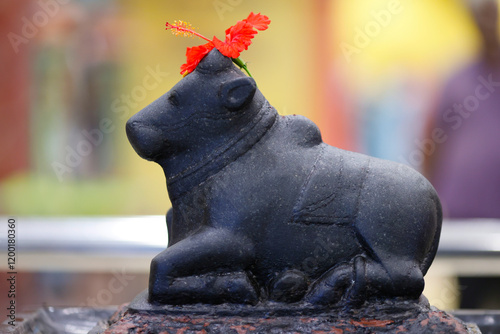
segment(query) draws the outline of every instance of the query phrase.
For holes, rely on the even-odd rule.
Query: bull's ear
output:
[[[252,99],[256,91],[256,84],[253,78],[247,77],[241,77],[222,84],[220,91],[220,95],[223,105],[228,109],[232,111],[238,110],[242,108],[248,104]]]

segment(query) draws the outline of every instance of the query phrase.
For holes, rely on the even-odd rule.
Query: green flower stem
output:
[[[251,73],[249,71],[245,62],[244,62],[239,58],[232,58],[232,61],[246,72],[249,76],[250,77],[252,77]]]

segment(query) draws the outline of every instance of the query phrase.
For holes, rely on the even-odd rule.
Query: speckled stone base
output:
[[[396,301],[375,302],[358,309],[345,310],[339,309],[324,309],[312,308],[302,304],[283,307],[278,304],[270,304],[253,306],[227,305],[211,306],[207,305],[171,306],[156,307],[146,310],[146,303],[138,304],[136,299],[130,306],[124,305],[105,323],[99,324],[90,334],[105,334],[190,333],[218,333],[231,334],[260,333],[411,333],[481,333],[475,325],[467,324],[447,313],[430,306],[425,300],[418,302]]]

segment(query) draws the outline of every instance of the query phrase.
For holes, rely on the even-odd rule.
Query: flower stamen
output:
[[[185,21],[180,20],[176,20],[173,24],[167,22],[166,25],[166,30],[171,30],[173,34],[177,36],[181,35],[185,37],[193,37],[195,36],[203,39],[210,42],[211,40],[202,35],[195,31],[191,24]]]

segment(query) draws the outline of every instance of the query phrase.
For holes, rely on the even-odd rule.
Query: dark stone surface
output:
[[[171,309],[163,315],[169,321],[180,320],[181,324],[186,324],[186,320],[195,318],[194,323],[205,317],[220,326],[220,321],[226,317],[237,319],[234,313],[246,308],[247,316],[240,316],[241,323],[247,318],[257,322],[256,317],[260,316],[272,326],[272,319],[280,317],[281,326],[261,333],[288,333],[282,329],[288,326],[284,323],[287,319],[293,322],[325,324],[339,318],[339,325],[351,322],[359,327],[358,332],[390,332],[396,323],[402,322],[401,316],[389,321],[385,318],[392,313],[387,311],[388,305],[378,307],[378,311],[382,310],[381,315],[374,318],[371,316],[363,318],[361,311],[353,312],[355,316],[354,320],[344,320],[348,313],[337,310],[323,311],[316,310],[316,316],[309,310],[295,306],[289,309],[288,315],[275,308],[266,312],[264,307],[250,309],[242,304],[238,307],[227,305],[220,305],[216,307],[192,305],[180,306],[162,306]],[[90,332],[91,334],[104,333],[119,333],[117,326],[125,327],[124,322],[133,318],[124,313],[129,312],[136,315],[141,313],[130,311],[126,304],[121,307],[93,308],[70,307],[66,308],[48,307],[29,314],[19,315],[15,329],[5,322],[0,325],[0,333],[25,334],[41,333],[46,334],[78,334]],[[429,322],[423,321],[424,324],[433,322],[441,317],[448,323],[457,323],[456,319],[451,318],[450,314],[469,323],[476,323],[483,334],[493,334],[500,333],[500,311],[486,310],[460,310],[447,313],[420,305],[420,309],[429,315]],[[418,317],[425,317],[409,310],[416,307],[408,302],[403,302],[403,308],[399,310],[402,316],[406,314],[411,317],[402,323],[416,326]],[[130,328],[130,333],[162,333],[156,332],[143,328],[141,332],[139,328],[140,321]],[[145,318],[152,316],[154,320],[161,320],[159,312],[143,312]],[[475,325],[467,324],[468,333],[479,333]],[[196,333],[196,331],[184,331],[182,326],[176,333]],[[322,322],[317,319],[327,316],[326,320]],[[387,327],[376,327],[381,325],[386,321]],[[372,326],[371,330],[366,329],[367,324]],[[235,329],[232,333],[239,333],[243,332]],[[315,333],[312,330],[304,333]],[[459,327],[465,325],[458,322]],[[296,309],[294,314],[290,309]],[[440,328],[438,324],[434,329]],[[397,331],[401,332],[402,326]],[[173,327],[181,325],[177,323]],[[230,333],[230,330],[222,333]]]
[[[305,301],[313,305],[359,305],[371,298],[418,298],[423,290],[425,275],[436,253],[442,220],[439,199],[429,182],[414,170],[403,165],[341,150],[325,144],[316,125],[303,116],[280,116],[259,91],[254,80],[246,76],[234,66],[231,60],[214,49],[200,63],[196,70],[184,78],[169,91],[130,119],[127,124],[127,134],[132,145],[139,155],[160,164],[165,173],[172,208],[167,214],[169,247],[153,259],[150,272],[149,301],[154,304],[227,303],[257,304],[268,300],[290,303]]]
[[[406,333],[480,333],[476,326],[464,323],[448,313],[439,310],[429,306],[424,302],[419,303],[399,300],[390,302],[386,301],[380,302],[373,302],[362,308],[345,310],[339,309],[313,309],[299,305],[288,305],[286,313],[273,305],[266,304],[257,306],[237,305],[222,305],[214,306],[202,305],[166,306],[162,311],[138,311],[125,307],[120,308],[108,323],[102,323],[90,333],[95,334],[198,333],[221,333],[228,334],[259,333]]]

